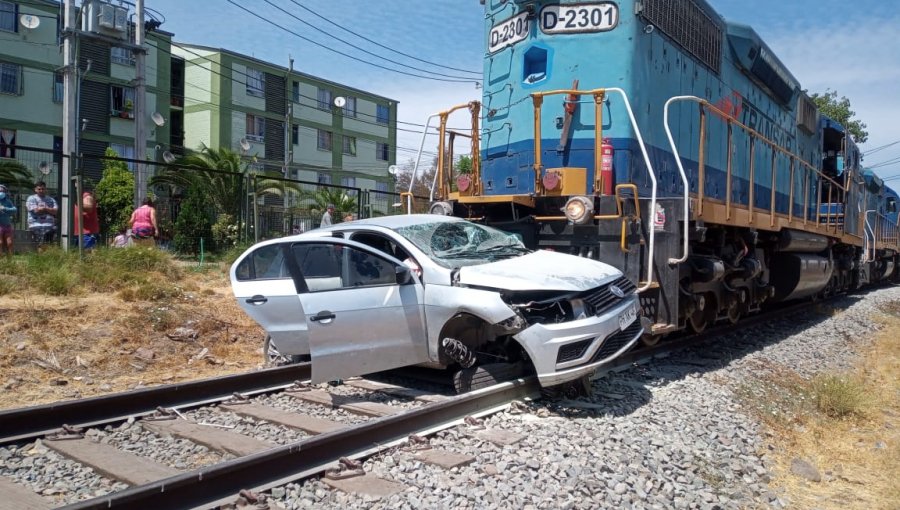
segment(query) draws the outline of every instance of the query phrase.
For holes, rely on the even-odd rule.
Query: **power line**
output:
[[[270,0],[262,0],[266,3],[294,19],[318,32],[334,39],[366,54],[396,65],[402,66],[413,70],[445,77],[470,81],[474,81],[478,78],[450,75],[436,72],[402,63],[385,57],[372,52],[340,38],[321,29],[289,12],[280,6],[276,5]]]
[[[900,144],[900,140],[878,147],[869,150],[862,153],[862,155],[870,155],[881,151],[882,150],[886,149],[895,145]]]
[[[229,3],[243,11],[265,22],[314,45],[359,62],[363,63],[388,71],[413,77],[429,80],[456,83],[471,83],[476,81],[473,79],[454,79],[440,78],[432,76],[426,76],[387,67],[340,51],[317,42],[302,35],[250,10],[239,4],[233,0],[225,0]]]
[[[373,44],[377,46],[414,60],[434,66],[456,71],[465,72],[465,73],[481,75],[481,71],[473,71],[452,67],[422,59],[414,56],[389,47],[379,43],[330,20],[326,17],[321,15],[309,8],[301,4],[295,0],[289,0],[289,1],[313,15],[334,26],[342,30]]]

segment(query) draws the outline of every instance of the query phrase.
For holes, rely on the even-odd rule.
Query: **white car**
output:
[[[270,353],[286,357],[311,356],[313,382],[323,382],[417,364],[458,369],[453,379],[458,391],[466,391],[534,372],[545,387],[579,379],[627,351],[643,333],[636,287],[615,268],[598,261],[550,251],[530,251],[516,237],[493,228],[452,217],[433,215],[400,215],[348,222],[294,236],[260,242],[244,252],[231,268],[233,293],[244,310],[268,332]]]

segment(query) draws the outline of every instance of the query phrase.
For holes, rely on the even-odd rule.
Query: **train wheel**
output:
[[[710,323],[715,320],[717,307],[715,297],[712,293],[705,293],[698,298],[698,307],[687,317],[687,322],[692,331],[696,333],[702,333]]]
[[[726,313],[728,319],[731,324],[737,324],[741,317],[741,308],[739,304],[735,303],[730,307],[729,307]]]
[[[650,347],[654,346],[660,342],[662,335],[643,334],[640,339],[640,342],[643,346]]]

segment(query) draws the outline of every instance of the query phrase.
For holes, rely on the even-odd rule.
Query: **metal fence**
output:
[[[10,188],[10,197],[18,209],[14,217],[16,252],[27,251],[34,248],[27,230],[26,198],[33,193],[33,182],[44,181],[47,185],[47,194],[55,199],[60,207],[64,196],[73,198],[69,210],[59,213],[69,215],[69,230],[79,190],[97,190],[107,169],[117,166],[134,182],[131,194],[141,185],[145,185],[147,195],[153,198],[158,225],[157,246],[186,254],[208,253],[262,240],[300,233],[319,227],[328,204],[335,205],[332,223],[389,215],[404,214],[406,210],[400,193],[312,182],[281,177],[279,173],[261,173],[243,162],[239,167],[242,171],[228,171],[89,154],[75,159],[69,183],[62,182],[62,162],[68,157],[58,151],[29,147],[16,147],[3,161],[18,161],[28,170],[30,184]],[[132,199],[120,200],[114,205],[97,200],[101,218],[118,217],[118,221],[105,221],[99,237],[101,243],[110,243],[136,207]],[[428,212],[428,197],[414,197],[414,212]],[[59,232],[60,243],[67,243],[76,238],[76,232]]]
[[[52,197],[59,205],[63,196],[69,194],[71,190],[61,184],[62,162],[68,158],[59,151],[32,147],[6,146],[0,156],[0,163],[6,163],[4,177],[0,177],[0,184],[7,186],[9,197],[18,211],[12,215],[12,224],[14,228],[14,247],[17,252],[33,250],[35,247],[28,232],[26,202],[28,197],[34,194],[34,184],[40,181],[46,184],[46,195]],[[18,164],[24,167],[25,174],[21,176],[21,182],[17,183],[7,177],[11,175],[19,176],[17,172],[11,168]]]

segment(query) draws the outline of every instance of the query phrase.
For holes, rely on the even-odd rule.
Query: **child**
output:
[[[127,231],[124,226],[119,229],[118,233],[114,239],[112,243],[112,247],[117,248],[123,248],[127,246],[129,239],[126,233]]]

